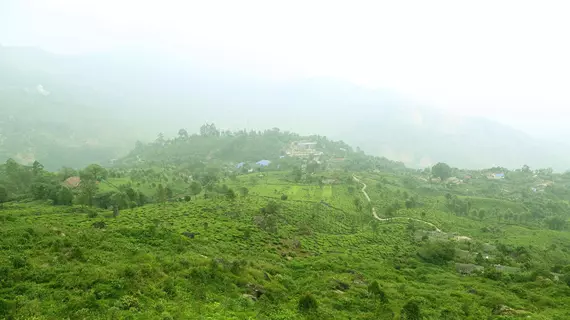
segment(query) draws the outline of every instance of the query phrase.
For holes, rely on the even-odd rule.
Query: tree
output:
[[[6,165],[5,170],[8,176],[11,180],[17,179],[20,169],[20,167],[18,163],[12,159],[8,159],[6,162]]]
[[[69,188],[65,187],[61,187],[57,193],[57,205],[72,205],[73,201],[73,194],[71,190]]]
[[[249,191],[250,190],[246,187],[240,187],[239,192],[242,197],[246,197],[248,195]]]
[[[160,184],[157,186],[156,197],[157,201],[161,203],[162,203],[166,202],[167,196],[166,190],[165,189],[162,184]]]
[[[35,160],[32,166],[32,169],[33,175],[37,177],[38,176],[43,172],[44,168],[44,167],[41,163],[36,160],[36,162]]]
[[[360,198],[355,197],[353,200],[354,206],[356,207],[357,211],[362,211],[363,207],[362,202]]]
[[[108,176],[108,171],[104,168],[101,166],[97,164],[91,164],[81,171],[80,176],[80,177],[82,181],[86,180],[101,181],[107,178]]]
[[[269,214],[278,214],[281,208],[279,204],[273,200],[270,200],[264,209],[265,212]]]
[[[556,216],[555,216],[545,220],[545,222],[550,230],[561,230],[565,229],[567,221],[566,220],[564,217]]]
[[[433,166],[431,171],[432,171],[433,176],[438,177],[443,181],[450,177],[451,177],[451,173],[452,171],[450,166],[445,163],[440,162]]]
[[[207,137],[211,137],[216,136],[214,137],[220,136],[220,131],[216,128],[215,124],[211,123],[213,124],[205,124],[201,126],[200,131],[200,135],[203,136]]]
[[[278,221],[279,213],[281,208],[279,204],[273,200],[270,200],[265,207],[261,208],[260,210],[262,214],[258,222],[259,226],[264,230],[272,233],[276,233],[278,229]]]
[[[190,192],[192,196],[195,196],[199,194],[202,190],[202,185],[197,181],[193,181],[190,185]]]
[[[486,264],[486,260],[485,259],[481,253],[477,253],[476,257],[475,258],[475,263],[479,265],[483,265]]]
[[[24,167],[20,165],[12,159],[7,159],[5,167],[5,172],[8,179],[5,181],[10,183],[6,186],[14,193],[18,193],[24,191],[25,187],[26,189],[33,177],[31,171]]]
[[[93,199],[97,192],[98,188],[97,181],[88,179],[82,179],[81,183],[80,184],[80,202],[85,205],[92,206],[93,204]]]
[[[125,192],[115,192],[111,197],[111,201],[114,207],[118,208],[116,209],[117,211],[121,209],[128,209],[130,206],[130,199],[127,193]]]
[[[159,133],[156,138],[155,143],[160,145],[164,145],[165,142],[164,135],[163,133]]]
[[[480,220],[483,220],[485,218],[486,212],[484,209],[480,209],[478,213],[478,216]]]
[[[164,189],[165,194],[167,199],[172,199],[173,197],[173,192],[171,188],[167,186]]]
[[[420,308],[417,302],[413,301],[408,301],[403,307],[401,311],[400,319],[405,320],[420,320],[421,318],[421,313]]]
[[[405,202],[405,205],[407,209],[415,208],[416,206],[416,200],[412,197],[408,198]]]
[[[136,199],[137,204],[140,206],[142,206],[149,202],[148,201],[148,200],[144,193],[140,192],[138,192]]]
[[[133,148],[137,151],[142,151],[144,149],[145,145],[144,143],[138,140],[137,140],[135,144],[135,148]]]
[[[34,199],[36,200],[40,200],[47,199],[51,193],[54,187],[50,184],[41,182],[35,182],[30,186],[30,190]]]
[[[455,258],[455,248],[453,242],[445,242],[441,241],[439,242],[432,242],[425,245],[418,250],[418,254],[421,258],[427,262],[440,265],[443,265]]]
[[[299,168],[294,168],[292,172],[293,180],[294,182],[298,182],[301,181],[302,177],[303,174],[301,169]]]
[[[77,170],[67,167],[62,167],[58,173],[58,177],[60,181],[63,181],[70,177],[77,176],[78,174]]]
[[[187,139],[188,139],[188,132],[184,129],[180,129],[178,132],[179,138],[184,140]]]
[[[1,185],[0,186],[0,207],[4,206],[3,205],[3,203],[7,202],[8,198],[8,192],[5,186]]]

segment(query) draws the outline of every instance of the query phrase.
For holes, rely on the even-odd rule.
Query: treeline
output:
[[[73,173],[74,170],[64,168],[59,173],[53,173],[46,171],[41,163],[35,161],[32,166],[24,166],[9,158],[5,164],[0,167],[0,204],[12,200],[22,200],[26,199],[43,200],[50,199],[55,204],[68,205],[72,203],[73,199],[73,194],[71,190],[65,187],[59,182],[64,180]]]
[[[20,165],[10,158],[0,169],[0,203],[11,201],[25,201],[29,200],[48,201],[54,205],[69,205],[78,204],[106,208],[113,206],[120,208],[126,208],[143,205],[149,202],[149,198],[129,185],[118,186],[114,192],[99,192],[101,183],[105,183],[109,173],[107,169],[95,164],[90,165],[79,171],[69,168],[63,168],[59,171],[54,173],[45,170],[42,164],[36,161],[30,166]]]
[[[383,158],[366,155],[362,150],[353,148],[342,141],[333,141],[324,136],[315,135],[304,136],[277,128],[262,131],[248,130],[231,131],[218,129],[214,124],[205,124],[200,128],[199,133],[191,134],[185,129],[180,129],[176,137],[169,139],[165,138],[164,134],[160,133],[155,141],[147,144],[138,142],[128,156],[117,162],[117,166],[128,167],[139,166],[143,164],[166,164],[183,165],[189,162],[203,161],[214,162],[253,162],[265,159],[277,159],[285,155],[290,144],[297,141],[311,141],[316,143],[316,149],[323,152],[328,159],[343,159],[341,168],[348,171],[377,169],[392,170],[407,170],[403,164]]]

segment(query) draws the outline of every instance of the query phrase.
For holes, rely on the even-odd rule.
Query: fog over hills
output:
[[[392,91],[367,89],[351,83],[328,78],[302,78],[276,81],[252,74],[227,64],[190,58],[184,59],[163,53],[130,50],[79,55],[59,55],[29,47],[0,47],[0,157],[13,157],[22,162],[38,159],[49,167],[80,166],[95,161],[104,161],[126,154],[136,140],[151,140],[160,132],[172,137],[182,127],[194,133],[203,123],[212,122],[223,129],[262,129],[276,127],[305,134],[319,134],[357,146],[369,153],[400,161],[411,167],[424,167],[442,161],[458,167],[478,168],[496,166],[514,168],[527,164],[533,167],[552,167],[556,170],[567,170],[570,158],[569,149],[560,144],[537,140],[522,132],[489,119],[455,116]]]

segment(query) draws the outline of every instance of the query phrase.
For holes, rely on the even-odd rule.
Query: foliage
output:
[[[368,286],[368,293],[372,295],[377,296],[380,300],[381,302],[385,304],[388,303],[388,298],[387,298],[385,293],[380,287],[379,283],[375,280]]]
[[[305,294],[299,299],[298,308],[300,312],[304,312],[304,313],[317,311],[316,310],[318,309],[318,304],[316,299],[310,294]]]
[[[455,248],[452,242],[431,242],[424,245],[418,250],[418,254],[421,258],[427,262],[441,265],[453,260],[455,257]]]
[[[505,319],[514,313],[538,319],[568,319],[570,264],[569,235],[565,230],[568,217],[570,175],[526,169],[506,173],[507,178],[497,182],[486,177],[499,169],[475,171],[452,170],[452,175],[473,177],[458,185],[431,183],[431,171],[406,169],[346,148],[343,165],[325,163],[345,146],[314,136],[325,152],[320,165],[305,166],[304,160],[280,156],[290,140],[299,140],[298,136],[278,131],[229,133],[207,125],[203,135],[186,135],[182,130],[176,139],[161,139],[132,152],[142,159],[141,163],[104,168],[95,164],[78,171],[67,169],[51,173],[39,162],[27,167],[12,161],[0,166],[0,183],[7,192],[0,215],[0,318],[15,319],[124,319],[190,319],[198,317],[216,319],[393,319],[397,313],[401,319]],[[235,166],[240,149],[257,150],[252,159],[268,158],[273,164],[250,173]],[[63,181],[78,174],[82,178],[78,188]],[[552,185],[535,192],[531,190],[548,178]],[[370,202],[362,191],[365,183]],[[256,143],[271,151],[257,149]]]
[[[451,177],[451,170],[450,166],[445,163],[438,163],[432,167],[431,172],[434,176],[439,178],[443,181],[450,177]]]
[[[403,307],[401,313],[400,319],[405,320],[418,320],[422,319],[420,308],[417,302],[415,301],[408,301]]]
[[[0,185],[0,205],[1,207],[4,202],[7,202],[8,198],[8,192],[6,187],[2,185]]]

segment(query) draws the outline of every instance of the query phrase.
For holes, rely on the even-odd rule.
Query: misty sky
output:
[[[344,79],[367,86],[391,88],[438,107],[458,113],[484,116],[515,126],[537,136],[560,136],[570,134],[567,122],[570,118],[570,20],[568,16],[570,5],[567,1],[311,1],[247,1],[209,1],[53,0],[0,0],[0,45],[34,45],[58,53],[105,51],[126,46],[144,47],[178,53],[199,52],[213,59],[224,59],[274,78],[328,76]]]

